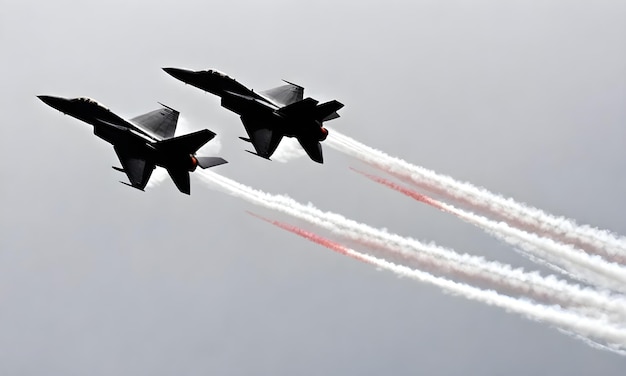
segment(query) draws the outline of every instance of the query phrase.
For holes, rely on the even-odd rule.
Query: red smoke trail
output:
[[[514,312],[524,315],[529,318],[541,321],[546,321],[566,330],[572,329],[589,344],[592,336],[602,338],[607,344],[606,349],[617,352],[623,355],[623,345],[626,341],[626,331],[620,327],[610,326],[605,326],[595,319],[577,315],[576,313],[565,311],[557,306],[549,306],[539,305],[526,300],[499,294],[492,290],[485,290],[469,285],[442,278],[417,270],[413,270],[403,266],[357,252],[340,244],[292,225],[268,219],[256,214],[249,212],[248,213],[269,223],[307,239],[343,255],[362,262],[394,272],[398,275],[405,276],[427,283],[435,285],[451,293],[462,295],[467,298],[503,308],[510,312]]]
[[[248,211],[247,213],[266,222],[300,236],[334,251],[338,253],[369,264],[373,263],[369,260],[351,252],[349,248],[314,233],[307,231],[296,226],[284,223],[276,220],[272,220],[252,212]]]
[[[417,252],[416,257],[424,256],[424,262],[437,262],[438,270],[448,273],[453,270],[489,279],[489,282],[505,288],[512,287],[524,295],[541,296],[553,295],[563,299],[562,305],[588,307],[593,311],[592,316],[599,316],[595,308],[600,309],[600,318],[604,317],[603,310],[613,317],[615,312],[626,312],[620,299],[615,300],[614,296],[605,291],[598,291],[570,284],[553,276],[543,277],[534,272],[528,273],[505,264],[487,261],[482,258],[465,254],[460,254],[431,244],[427,244],[372,228],[364,224],[356,222],[335,213],[322,211],[311,205],[303,205],[286,196],[268,194],[209,171],[203,171],[199,176],[213,187],[222,189],[234,196],[260,206],[286,214],[357,242],[363,240],[374,243],[378,246],[400,254]],[[389,262],[361,253],[362,257],[370,259],[376,265],[384,265],[383,268],[392,267]],[[395,264],[394,269],[407,267]],[[413,277],[418,271],[411,269]],[[432,282],[437,284],[443,281],[440,279]],[[420,271],[425,278],[424,271]]]
[[[560,216],[555,216],[541,210],[488,191],[484,188],[478,187],[466,182],[458,181],[449,176],[441,175],[431,170],[415,165],[362,144],[334,130],[327,142],[329,146],[348,155],[352,156],[381,170],[399,177],[403,180],[410,180],[412,184],[422,189],[426,187],[427,191],[434,192],[458,203],[469,203],[473,210],[489,213],[490,216],[505,216],[503,222],[514,223],[516,228],[524,228],[535,234],[542,234],[560,242],[573,245],[577,248],[587,250],[592,253],[600,255],[610,254],[612,261],[626,261],[626,238],[613,233],[586,225],[578,225],[574,220]]]
[[[590,254],[596,254],[610,261],[621,263],[626,265],[626,257],[618,255],[612,255],[603,249],[580,239],[573,239],[557,232],[542,228],[540,224],[509,217],[493,209],[487,205],[482,203],[477,203],[465,197],[461,196],[452,195],[444,188],[435,187],[412,180],[392,170],[379,166],[374,166],[382,171],[391,175],[407,183],[435,194],[452,200],[462,205],[468,206],[477,211],[495,217],[498,221],[502,221],[527,232],[531,232],[541,236],[550,238],[554,240],[565,244],[569,244]],[[426,201],[419,198],[420,194],[405,188],[397,184],[352,168],[351,169],[364,175],[372,180],[385,185],[417,200],[438,208],[443,211],[447,211],[437,205],[435,200],[425,196]]]
[[[255,213],[248,211],[247,213],[266,222],[295,234],[334,251],[338,253],[352,258],[379,267],[376,263],[371,262],[371,260],[365,257],[361,257],[359,253],[354,253],[351,249],[331,240],[293,225],[274,220],[269,219]],[[475,281],[490,282],[487,280],[452,268],[447,272],[453,275]],[[429,262],[422,260],[418,260],[422,266],[428,266],[440,269],[442,268],[435,263]],[[555,299],[548,295],[543,295],[541,296],[535,296],[535,298],[539,298],[539,300],[550,301]],[[395,250],[385,249],[386,252],[397,253],[393,251]],[[506,288],[506,290],[514,291],[516,289],[510,288]]]
[[[454,201],[460,204],[471,207],[475,210],[479,210],[485,214],[495,215],[502,218],[500,220],[509,220],[508,218],[492,210],[488,207],[484,205],[479,205],[466,197],[462,196],[453,196],[444,188],[434,186],[418,181],[413,180],[408,177],[390,169],[386,169],[380,166],[372,165],[374,167],[402,181],[415,187],[431,193]],[[353,170],[369,177],[372,176],[361,171],[351,168]]]
[[[617,255],[611,255],[601,249],[594,247],[575,239],[569,239],[559,234],[543,229],[538,225],[533,225],[524,221],[520,221],[506,217],[490,210],[484,206],[477,206],[468,200],[464,200],[456,197],[451,197],[456,201],[470,206],[481,211],[485,211],[489,214],[494,215],[497,219],[521,230],[552,239],[563,244],[569,244],[579,249],[592,254],[596,254],[610,261],[622,264],[626,264],[626,259]],[[369,179],[393,189],[410,197],[445,212],[458,216],[458,214],[454,213],[442,206],[440,202],[432,198],[388,180],[353,168],[350,168],[354,171],[363,175]],[[448,197],[443,189],[437,193]],[[386,172],[392,175],[397,176],[394,172],[382,169]],[[435,190],[427,189],[433,191]]]
[[[331,240],[293,225],[288,224],[275,220],[269,219],[253,212],[247,211],[247,213],[275,226],[293,233],[339,253],[360,261],[377,266],[380,266],[365,257],[361,257],[359,252],[355,254],[351,249]],[[444,266],[440,263],[424,260],[416,256],[413,260],[418,261],[422,267],[429,267],[436,270],[440,273],[445,273],[458,278],[463,278],[468,281],[479,282],[486,283],[490,285],[494,285],[489,279],[459,270],[452,265]],[[551,294],[538,292],[530,293],[506,284],[495,284],[501,291],[505,291],[510,293],[527,294],[538,301],[550,303],[555,303],[561,304],[560,297]],[[375,246],[376,249],[388,252],[392,254],[398,254],[395,250]]]
[[[384,178],[380,177],[358,170],[354,168],[350,169],[376,182],[386,186],[406,195],[416,200],[424,203],[445,212],[450,212],[441,205],[438,201],[434,199],[419,193],[411,189],[402,186],[396,183],[390,181]]]
[[[584,272],[584,280],[603,284],[619,291],[623,291],[622,281],[626,281],[623,267],[616,264],[612,264],[595,256],[591,256],[565,243],[560,243],[546,237],[542,237],[537,234],[514,228],[501,222],[499,223],[463,210],[458,209],[453,206],[443,203],[383,178],[353,169],[355,171],[380,184],[384,185],[402,193],[414,199],[456,216],[479,227],[509,243],[520,246],[535,255],[540,251],[539,257],[549,262],[567,270],[571,273],[575,270],[576,274]],[[511,237],[518,239],[511,243]],[[613,282],[607,281],[608,275]],[[583,271],[588,270],[591,274]],[[532,248],[527,248],[528,244]],[[615,281],[619,281],[616,285]]]
[[[417,255],[411,256],[404,254],[399,254],[394,248],[381,247],[380,245],[361,240],[356,242],[366,247],[387,253],[389,255],[399,256],[405,261],[411,261],[415,262],[422,268],[426,268],[431,270],[435,270],[439,273],[447,274],[452,276],[470,281],[493,285],[492,281],[488,279],[459,269],[452,265],[448,265],[430,257]],[[346,253],[349,248],[326,238],[293,225],[288,224],[275,220],[269,219],[247,210],[247,213],[262,220],[312,241],[340,253],[364,261],[368,261],[357,257],[351,253]],[[534,297],[540,300],[550,301],[551,296],[546,295],[539,296],[538,294]],[[504,286],[504,289],[510,292],[522,292],[508,286]],[[503,286],[498,285],[502,290]]]
[[[459,215],[442,206],[440,202],[432,198],[408,188],[402,186],[398,184],[381,177],[361,171],[351,167],[350,169],[380,184],[384,185],[401,193],[416,200],[424,203],[442,211],[452,214],[459,217]],[[448,270],[458,277],[467,278],[476,282],[486,282],[485,278],[477,278],[461,271]],[[541,301],[554,301],[554,297],[547,294],[532,294],[534,299]],[[504,290],[510,293],[520,293],[519,289],[513,288],[509,286],[498,286],[502,289],[504,287]]]

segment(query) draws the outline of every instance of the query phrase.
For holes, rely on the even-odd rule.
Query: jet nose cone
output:
[[[190,79],[191,76],[194,72],[187,70],[176,68],[162,68],[164,71],[175,78],[180,80],[186,82]]]
[[[48,104],[52,103],[56,97],[44,95],[38,95],[37,97],[45,103]]]
[[[67,102],[67,99],[58,97],[43,95],[39,95],[38,98],[48,105],[58,110],[62,111],[62,109]]]

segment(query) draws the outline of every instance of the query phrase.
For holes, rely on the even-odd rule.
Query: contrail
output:
[[[460,182],[448,176],[438,174],[431,170],[411,164],[403,160],[362,144],[332,129],[326,143],[332,148],[361,160],[375,167],[412,182],[420,187],[445,195],[445,197],[470,204],[475,208],[504,218],[515,226],[527,228],[536,233],[546,234],[558,241],[566,241],[589,252],[609,257],[611,260],[623,262],[626,258],[626,239],[610,232],[585,225],[578,225],[573,220],[562,217],[557,217],[540,210],[490,192],[466,182]]]
[[[545,259],[550,263],[559,265],[566,269],[574,276],[580,276],[584,281],[599,285],[619,291],[626,292],[626,269],[615,263],[610,263],[595,255],[590,255],[568,245],[556,242],[551,239],[540,237],[534,234],[514,228],[503,222],[496,222],[482,216],[471,213],[434,199],[383,178],[354,169],[353,170],[372,180],[404,194],[418,201],[425,203],[442,211],[450,213],[465,221],[485,230],[492,235],[514,246],[518,246],[540,258]]]
[[[459,253],[431,244],[425,244],[410,238],[406,238],[356,222],[334,213],[321,211],[310,204],[305,206],[286,196],[266,194],[205,169],[199,174],[205,181],[249,202],[277,211],[308,222],[342,237],[360,242],[364,242],[420,261],[435,267],[444,272],[449,271],[483,281],[487,281],[502,288],[509,289],[569,306],[578,307],[586,312],[591,310],[600,316],[609,315],[608,319],[620,322],[626,321],[626,302],[606,293],[569,284],[552,276],[545,278],[537,273],[528,273],[494,261],[487,261],[480,257]]]
[[[606,342],[608,348],[621,354],[626,345],[626,329],[607,326],[597,320],[579,316],[554,306],[545,306],[499,294],[492,290],[485,290],[432,275],[428,273],[391,263],[385,260],[361,253],[315,234],[291,225],[257,216],[262,219],[276,226],[296,234],[328,248],[338,253],[392,272],[396,274],[434,285],[449,293],[463,296],[468,299],[499,307],[511,312],[515,312],[533,320],[542,321],[553,325],[559,328],[574,332],[587,339],[596,340],[600,339]]]

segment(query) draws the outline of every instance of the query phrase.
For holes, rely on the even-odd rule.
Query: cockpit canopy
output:
[[[72,101],[82,102],[98,106],[107,110],[109,110],[108,108],[104,106],[100,103],[93,99],[88,97],[80,97],[76,98]]]
[[[217,70],[207,70],[209,71],[205,71],[210,74],[214,74],[224,78],[229,78],[229,76],[224,73]]]

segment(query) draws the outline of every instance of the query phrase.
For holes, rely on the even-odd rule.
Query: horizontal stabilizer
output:
[[[251,142],[250,138],[240,137],[238,138],[246,142]]]
[[[125,170],[124,169],[120,167],[112,166],[113,169],[120,172],[125,172]]]
[[[334,119],[339,117],[336,111],[337,111],[345,106],[336,100],[331,101],[327,102],[318,105],[315,111],[316,115],[315,116],[316,120],[322,121],[326,121]]]
[[[196,157],[199,166],[204,169],[216,166],[223,164],[228,163],[227,161],[222,158],[218,157]]]
[[[278,112],[279,114],[291,117],[308,117],[315,113],[318,101],[309,97],[301,101],[293,103],[279,109]]]
[[[161,150],[175,152],[181,152],[190,154],[194,154],[197,150],[209,141],[214,138],[216,134],[208,129],[204,129],[196,132],[160,141],[155,145]]]

